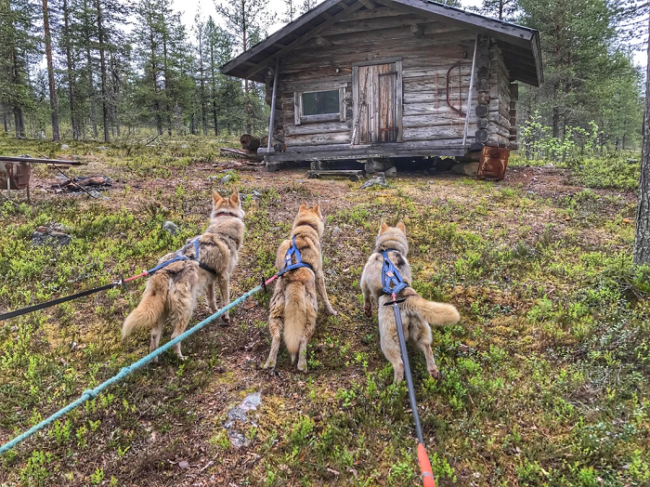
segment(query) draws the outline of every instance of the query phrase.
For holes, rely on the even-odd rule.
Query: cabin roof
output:
[[[275,65],[276,60],[319,34],[330,26],[352,13],[363,8],[372,8],[378,4],[431,18],[442,18],[446,22],[464,27],[469,31],[488,35],[494,39],[502,50],[512,81],[519,81],[535,86],[540,86],[543,80],[540,43],[538,31],[511,23],[490,18],[479,14],[448,6],[429,0],[325,0],[325,1],[224,65],[221,69],[224,74],[244,79],[263,82],[264,68]]]

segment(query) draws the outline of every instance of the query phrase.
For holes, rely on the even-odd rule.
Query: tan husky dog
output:
[[[400,221],[396,227],[390,227],[382,222],[376,241],[374,252],[370,257],[364,268],[360,283],[363,295],[365,315],[371,316],[372,300],[378,302],[378,317],[382,351],[387,359],[392,363],[394,370],[394,383],[400,383],[404,377],[404,370],[397,333],[396,323],[392,307],[384,305],[392,300],[391,296],[382,292],[382,269],[384,261],[382,252],[391,249],[396,251],[388,254],[390,260],[397,269],[408,287],[398,294],[398,299],[407,298],[400,306],[405,338],[410,338],[425,355],[428,370],[432,377],[439,378],[439,374],[431,348],[432,336],[429,324],[440,326],[455,324],[461,319],[456,308],[452,305],[427,301],[410,287],[412,282],[411,270],[407,260],[408,244],[404,223]]]
[[[289,271],[278,279],[270,305],[269,327],[272,339],[271,351],[264,368],[275,368],[282,331],[284,327],[284,340],[294,365],[298,357],[298,370],[307,371],[306,352],[307,344],[315,328],[318,308],[317,291],[323,301],[326,312],[330,315],[336,314],[329,301],[326,291],[322,266],[321,241],[324,229],[324,222],[318,204],[311,209],[302,204],[294,221],[290,239],[283,241],[276,254],[276,268],[281,272],[285,266],[285,259],[295,237],[296,246],[300,253],[302,261],[311,267],[302,267]],[[297,262],[293,257],[292,264]]]
[[[165,322],[169,322],[174,328],[172,339],[184,332],[193,313],[199,295],[205,294],[211,312],[215,313],[217,309],[214,287],[218,284],[221,294],[222,307],[230,304],[230,293],[229,284],[230,276],[237,264],[245,229],[239,195],[236,190],[229,199],[224,199],[217,193],[213,191],[213,208],[209,225],[205,233],[198,237],[199,247],[198,261],[195,257],[195,247],[191,240],[180,252],[191,259],[175,262],[157,271],[148,281],[141,302],[129,315],[123,324],[122,337],[127,337],[137,328],[151,329],[150,351],[155,350],[158,346]],[[173,259],[179,253],[169,253],[159,260],[159,264]],[[174,346],[174,352],[183,360],[180,343]],[[229,318],[225,313],[222,317],[223,323],[229,323]]]

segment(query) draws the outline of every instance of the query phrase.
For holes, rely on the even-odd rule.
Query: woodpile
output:
[[[104,176],[90,176],[88,177],[77,177],[73,179],[67,179],[59,184],[52,185],[52,187],[57,193],[64,192],[74,192],[83,191],[82,188],[89,187],[111,187],[113,182],[112,179]]]

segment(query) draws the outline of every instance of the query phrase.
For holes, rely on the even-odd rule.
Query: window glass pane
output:
[[[339,93],[338,89],[333,91],[329,91],[308,93],[302,93],[302,101],[303,115],[313,115],[322,114],[339,113]]]

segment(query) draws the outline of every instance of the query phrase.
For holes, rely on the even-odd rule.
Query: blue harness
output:
[[[394,249],[387,249],[381,253],[384,260],[382,268],[382,291],[387,294],[392,295],[396,295],[409,286],[403,279],[396,267],[393,264],[388,257],[389,252],[399,252]]]
[[[300,250],[296,247],[296,236],[293,236],[292,243],[285,256],[285,263],[284,268],[276,274],[279,277],[290,271],[303,267],[308,268],[313,271],[313,269],[311,265],[302,261]],[[294,255],[296,259],[296,263],[292,265],[292,262]]]
[[[216,275],[216,271],[208,266],[199,261],[199,247],[200,245],[199,240],[199,236],[192,241],[187,244],[176,252],[177,256],[158,265],[150,270],[146,272],[147,275],[152,274],[168,266],[173,263],[180,261],[195,260],[199,262],[199,267],[211,273]],[[194,257],[189,257],[183,254],[184,250],[188,248],[192,243],[194,246]]]

